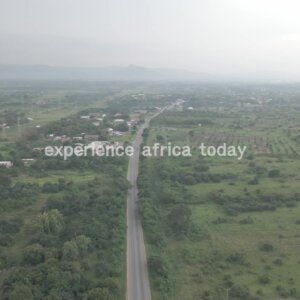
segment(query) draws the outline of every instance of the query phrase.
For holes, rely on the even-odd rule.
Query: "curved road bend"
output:
[[[134,153],[129,160],[127,178],[131,185],[128,191],[127,202],[127,300],[151,300],[151,294],[148,274],[147,261],[144,240],[143,231],[136,201],[138,200],[138,196],[137,181],[139,161],[140,151],[140,146],[142,142],[142,136],[143,130],[149,126],[149,121],[162,113],[166,109],[164,108],[146,120],[144,124],[139,129],[133,143]]]

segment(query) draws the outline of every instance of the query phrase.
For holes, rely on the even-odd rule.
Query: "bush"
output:
[[[227,259],[227,261],[233,264],[237,264],[244,265],[245,263],[245,258],[244,254],[240,253],[233,253],[235,254],[231,254]]]
[[[253,298],[250,293],[248,288],[245,286],[240,286],[234,285],[228,292],[229,299],[234,300],[241,300],[239,299],[248,300],[252,300]]]
[[[250,185],[255,185],[259,184],[259,181],[257,177],[255,177],[247,183]]]
[[[167,278],[168,276],[168,268],[166,263],[164,259],[160,256],[150,256],[148,260],[148,265],[150,274],[155,277]]]
[[[270,283],[270,278],[266,275],[262,275],[264,276],[260,276],[258,279],[258,281],[260,284],[264,284],[265,285]]]
[[[44,183],[44,184],[42,188],[42,192],[45,193],[55,193],[59,192],[60,188],[59,190],[59,185],[55,183],[51,183],[48,182]]]
[[[250,216],[246,216],[248,217],[241,220],[240,221],[239,223],[242,224],[253,224],[254,222],[253,218]]]
[[[282,266],[283,265],[283,261],[279,258],[275,260],[274,259],[273,264],[274,264],[278,266]]]
[[[272,244],[265,243],[259,247],[259,250],[266,252],[271,252],[275,249],[274,248]]]
[[[176,233],[186,233],[188,230],[190,226],[191,220],[191,214],[192,214],[191,210],[188,205],[182,204],[181,204],[174,206],[174,207],[171,211],[168,216],[168,223],[171,229]]]
[[[280,176],[280,170],[276,169],[273,169],[268,172],[268,176],[271,178],[278,177]]]

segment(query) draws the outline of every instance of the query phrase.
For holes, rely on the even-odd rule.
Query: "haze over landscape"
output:
[[[131,64],[147,68],[182,69],[207,75],[206,76],[184,73],[179,75],[155,75],[154,79],[202,79],[259,80],[300,81],[300,21],[298,14],[300,7],[299,0],[263,0],[243,1],[233,0],[223,1],[219,0],[203,1],[190,0],[186,1],[175,0],[157,1],[144,0],[114,1],[78,0],[74,1],[0,0],[0,64],[42,65],[68,67],[91,67],[95,68],[116,66],[125,67]],[[56,72],[58,78],[68,78],[68,74],[62,75],[62,69]],[[148,73],[142,79],[153,79],[153,74]],[[112,79],[123,79],[124,75],[117,74]],[[136,73],[128,80],[135,79],[140,74]],[[17,78],[20,73],[16,73],[12,78]],[[0,69],[0,77],[4,78],[3,74]],[[72,78],[81,77],[75,74]],[[37,72],[36,77],[41,76]]]
[[[0,0],[0,300],[272,300],[277,299],[300,300],[300,122],[300,0]]]

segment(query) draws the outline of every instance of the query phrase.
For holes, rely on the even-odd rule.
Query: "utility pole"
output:
[[[2,125],[3,138],[7,137],[6,136],[6,125],[7,127],[6,121],[6,117],[4,114],[4,121]]]
[[[226,290],[226,300],[229,300],[229,292],[231,289],[232,288],[228,288],[224,290]]]
[[[17,117],[17,124],[18,136],[20,136],[20,117],[18,112]]]

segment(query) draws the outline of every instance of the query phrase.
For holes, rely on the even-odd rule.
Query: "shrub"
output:
[[[233,264],[238,264],[242,265],[245,264],[245,258],[244,254],[236,252],[236,253],[231,254],[227,259],[227,261]]]
[[[266,243],[262,244],[259,248],[259,250],[266,252],[272,252],[274,249],[273,245],[268,243]]]
[[[174,207],[171,211],[168,216],[168,223],[171,229],[176,233],[178,233],[187,232],[190,226],[191,220],[191,214],[192,214],[191,210],[188,205],[182,204],[181,204],[174,206]]]
[[[283,265],[283,261],[279,258],[277,258],[277,259],[273,261],[273,265],[274,264],[278,266],[282,266]]]
[[[270,283],[270,278],[266,275],[262,275],[264,276],[260,276],[258,279],[258,282],[261,284],[265,284],[263,285],[268,284]]]
[[[272,178],[277,177],[281,176],[280,175],[280,170],[276,169],[273,169],[268,172],[268,176]]]

